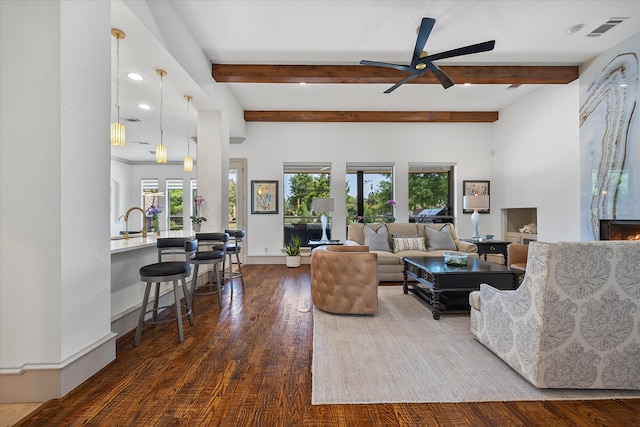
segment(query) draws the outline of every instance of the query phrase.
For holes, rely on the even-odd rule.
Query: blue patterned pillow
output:
[[[375,231],[369,224],[365,224],[364,229],[365,245],[369,246],[369,250],[386,251],[390,251],[389,242],[389,238],[388,231],[386,225],[383,225]]]

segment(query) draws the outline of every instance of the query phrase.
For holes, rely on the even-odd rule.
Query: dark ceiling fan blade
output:
[[[437,65],[429,61],[426,65],[433,73],[440,82],[442,86],[446,89],[454,85],[454,84],[448,76]]]
[[[361,65],[365,65],[383,67],[396,69],[402,71],[407,71],[409,72],[413,71],[412,67],[404,65],[373,61],[363,60],[361,60],[360,63]]]
[[[465,55],[489,51],[493,50],[495,45],[495,40],[493,40],[484,42],[463,47],[427,56],[417,61],[417,63],[422,63],[426,64],[428,62],[448,58]]]
[[[427,40],[432,30],[435,23],[435,19],[426,17],[422,19],[420,27],[418,33],[411,62],[411,66],[414,67],[417,62],[420,58]]]
[[[407,77],[385,91],[383,93],[387,94],[392,92],[402,85],[415,78],[423,74],[427,69],[426,67],[425,69],[418,71],[415,72],[408,76]]]

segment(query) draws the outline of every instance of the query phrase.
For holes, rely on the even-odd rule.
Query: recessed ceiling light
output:
[[[566,35],[571,35],[578,32],[579,31],[584,27],[584,24],[576,24],[566,29],[565,32]]]
[[[149,105],[145,104],[138,104],[138,107],[141,109],[145,110],[149,110],[152,108]]]
[[[472,84],[468,82],[467,82],[462,85],[466,86],[471,86]]]
[[[127,77],[131,79],[136,81],[140,81],[144,80],[144,78],[143,76],[139,74],[134,72],[131,72],[127,74]]]
[[[308,83],[304,82],[299,82],[299,85],[305,85]]]

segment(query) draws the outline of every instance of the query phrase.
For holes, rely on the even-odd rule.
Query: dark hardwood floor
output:
[[[636,426],[640,417],[640,400],[556,401],[435,404],[311,405],[312,313],[299,310],[310,306],[309,265],[291,269],[281,265],[245,265],[245,290],[236,282],[232,299],[227,285],[224,291],[223,309],[218,309],[216,295],[197,297],[194,306],[196,325],[185,324],[185,342],[178,343],[174,322],[144,329],[140,346],[133,348],[133,332],[118,338],[116,360],[63,398],[47,402],[16,425],[23,426],[163,426],[184,425],[207,426],[532,426]]]

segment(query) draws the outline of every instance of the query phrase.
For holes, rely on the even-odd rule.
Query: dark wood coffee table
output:
[[[479,290],[481,282],[502,290],[517,289],[519,282],[518,277],[524,273],[498,264],[482,261],[476,258],[469,258],[467,266],[455,266],[444,264],[444,257],[402,257],[404,267],[403,271],[404,279],[403,290],[406,295],[410,291],[424,301],[433,312],[433,318],[439,320],[442,311],[453,312],[460,312],[469,311],[468,294],[474,290]],[[408,277],[414,278],[417,282],[409,284]]]

